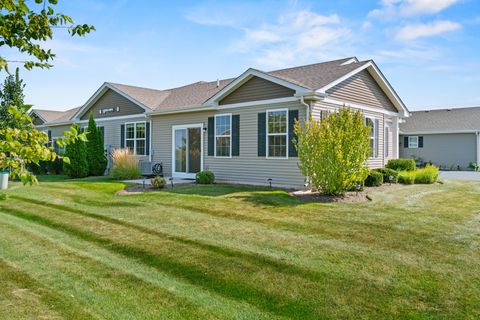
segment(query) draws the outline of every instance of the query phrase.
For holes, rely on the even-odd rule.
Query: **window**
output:
[[[373,118],[367,117],[365,119],[365,124],[368,126],[370,126],[370,149],[371,151],[370,156],[373,157],[377,154],[376,149],[376,132],[375,121]]]
[[[418,148],[419,146],[419,140],[418,136],[409,136],[408,139],[408,148]]]
[[[267,110],[267,157],[276,158],[287,158],[288,124],[288,110],[285,109],[281,110]]]
[[[65,151],[65,146],[61,146],[57,144],[57,140],[61,139],[58,137],[54,137],[53,139],[52,137],[52,141],[53,147],[55,152],[60,155],[64,155]]]
[[[231,120],[232,118],[230,113],[225,115],[215,115],[215,157],[231,157]]]
[[[136,123],[125,123],[125,146],[131,150],[135,155],[146,155],[146,122],[138,122]]]
[[[385,151],[385,157],[389,157],[389,127],[386,127],[384,128],[385,132],[385,147],[384,145]]]

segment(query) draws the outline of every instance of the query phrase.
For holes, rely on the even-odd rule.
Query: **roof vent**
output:
[[[452,109],[447,109],[447,112],[452,111]]]
[[[216,87],[219,88],[220,84],[220,80],[218,78],[217,81]]]

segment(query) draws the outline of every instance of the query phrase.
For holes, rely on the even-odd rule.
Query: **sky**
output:
[[[480,0],[390,0],[284,1],[280,0],[228,1],[195,1],[91,0],[73,1],[59,0],[58,10],[71,16],[78,23],[93,24],[98,30],[82,38],[70,37],[64,29],[56,29],[53,39],[44,44],[55,53],[54,67],[48,70],[21,71],[26,84],[26,101],[37,108],[64,110],[84,104],[105,81],[114,82],[159,89],[166,89],[200,81],[209,81],[237,76],[250,67],[266,71],[354,56],[362,60],[374,60],[410,110],[445,108],[465,106],[480,106]],[[19,58],[18,53],[2,49],[2,54],[11,60]]]

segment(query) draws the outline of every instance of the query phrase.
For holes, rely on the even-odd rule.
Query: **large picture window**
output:
[[[377,155],[375,148],[376,150],[376,133],[375,120],[372,118],[366,117],[365,120],[365,124],[368,126],[370,126],[370,151],[371,149],[370,157],[373,157],[376,153]]]
[[[231,157],[231,128],[232,120],[231,114],[227,114],[223,115],[215,115],[215,157]]]
[[[138,122],[136,123],[125,123],[125,146],[130,149],[133,154],[137,155],[146,155],[146,122]]]
[[[280,110],[267,110],[267,157],[274,158],[286,158],[287,154],[288,128],[288,110],[284,109]]]

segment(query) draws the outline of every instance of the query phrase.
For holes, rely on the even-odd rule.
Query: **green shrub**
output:
[[[89,123],[87,131],[87,137],[88,141],[86,143],[88,152],[87,157],[89,165],[89,175],[96,176],[100,176],[104,174],[106,169],[107,164],[107,160],[105,156],[103,139],[100,128],[97,127],[92,114],[90,114]]]
[[[397,171],[414,171],[416,168],[416,164],[414,160],[412,159],[391,159],[393,160],[389,160],[386,166],[386,168],[388,168]]]
[[[364,183],[366,187],[372,187],[379,186],[383,184],[383,174],[377,171],[371,170],[368,175]]]
[[[88,177],[89,169],[87,157],[87,149],[86,144],[82,139],[78,139],[73,143],[67,144],[64,157],[69,157],[70,163],[63,163],[63,167],[65,174],[72,178],[79,178]],[[76,130],[76,132],[80,132],[80,127],[76,124],[72,125]]]
[[[203,170],[205,171],[198,172],[196,175],[196,183],[201,184],[213,184],[215,180],[215,176],[213,172],[208,170]]]
[[[368,175],[369,170],[366,161],[371,153],[369,136],[372,128],[366,125],[363,115],[358,111],[354,111],[345,107],[340,109],[338,113],[331,113],[329,117],[318,121],[312,119],[311,122],[295,121],[294,131],[297,136],[293,141],[298,152],[299,166],[300,170],[304,176],[308,177],[310,185],[325,194],[334,195],[340,195],[353,188],[359,181],[363,182]]]
[[[415,172],[415,184],[431,184],[437,181],[439,174],[439,170],[436,166],[430,165],[428,165],[424,168],[420,169]]]
[[[157,176],[151,179],[151,184],[153,188],[160,189],[164,187],[166,183],[166,181],[163,177]]]
[[[4,193],[0,193],[0,201],[3,201],[8,199],[8,195]]]
[[[415,182],[416,171],[402,171],[400,173],[399,171],[398,182],[402,184],[407,184],[407,185],[416,183]]]
[[[135,179],[139,178],[141,175],[141,171],[138,165],[138,161],[136,157],[132,154],[128,148],[124,149],[116,149],[112,154],[113,166],[110,172],[110,176],[114,179],[120,180]]]
[[[380,172],[383,176],[383,182],[386,183],[398,183],[398,179],[399,173],[396,171],[392,169],[386,168],[377,168],[379,169],[375,169],[375,171]],[[391,181],[390,179],[391,176]]]
[[[46,162],[46,165],[48,173],[54,175],[59,175],[63,173],[63,159],[61,158],[57,158],[53,161],[50,161]]]

